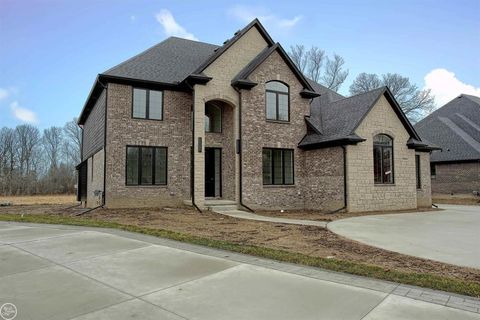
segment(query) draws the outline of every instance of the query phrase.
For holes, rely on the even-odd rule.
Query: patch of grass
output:
[[[215,240],[167,230],[142,227],[98,220],[90,220],[71,217],[44,215],[26,215],[0,214],[0,220],[7,221],[85,226],[93,227],[112,228],[180,241],[250,255],[286,262],[321,268],[341,272],[395,282],[451,292],[480,298],[480,283],[470,282],[450,277],[444,277],[427,273],[412,273],[394,270],[390,270],[376,266],[361,263],[318,257],[314,257],[299,253],[290,252],[282,250],[250,245],[244,245],[221,240]]]
[[[76,196],[71,194],[57,194],[55,195],[42,195],[20,196],[0,196],[0,203],[11,203],[14,205],[51,205],[72,204],[72,205],[76,203]]]

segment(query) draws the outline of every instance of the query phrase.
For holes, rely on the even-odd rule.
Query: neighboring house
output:
[[[415,128],[424,138],[442,148],[441,152],[437,151],[432,153],[431,160],[432,192],[440,194],[467,194],[473,196],[474,192],[480,192],[480,97],[462,94],[446,104],[416,124]]]
[[[172,37],[107,71],[98,75],[78,122],[83,128],[82,162],[79,166],[79,198],[90,207],[104,204],[108,207],[170,206],[190,203],[201,209],[208,207],[208,199],[224,199],[254,210],[267,209],[302,209],[335,210],[342,208],[354,211],[408,209],[431,205],[429,169],[430,147],[423,143],[387,88],[380,88],[364,94],[346,98],[304,77],[279,44],[274,42],[257,19],[219,46]]]

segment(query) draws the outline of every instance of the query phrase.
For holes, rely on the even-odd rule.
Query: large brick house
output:
[[[221,46],[172,37],[107,71],[98,75],[78,121],[83,130],[82,162],[79,166],[79,199],[90,207],[101,205],[112,207],[166,206],[191,204],[202,210],[209,206],[209,199],[224,199],[251,210],[272,209],[310,209],[335,210],[343,208],[352,211],[407,209],[431,205],[429,170],[430,147],[422,141],[399,107],[388,88],[380,88],[364,94],[346,98],[304,77],[292,62],[280,44],[274,42],[258,20],[254,20]]]
[[[480,191],[480,97],[462,94],[435,111],[415,125],[416,130],[429,141],[441,147],[442,151],[433,152],[431,158],[432,192],[438,194],[467,195],[471,196]]]

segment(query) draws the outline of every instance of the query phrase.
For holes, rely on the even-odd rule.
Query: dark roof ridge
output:
[[[337,102],[342,101],[349,99],[356,98],[363,95],[368,94],[374,93],[373,92],[378,90],[379,91],[386,91],[387,89],[387,87],[386,86],[382,86],[368,91],[357,94],[352,96],[346,97],[336,100],[330,103],[332,103],[333,104]]]

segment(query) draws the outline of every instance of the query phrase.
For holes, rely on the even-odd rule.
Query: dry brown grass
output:
[[[472,194],[452,194],[454,195],[446,194],[433,194],[432,197],[433,203],[442,204],[448,204],[471,205],[480,205],[480,197],[476,196]]]
[[[53,204],[51,205],[58,204],[72,204],[72,205],[76,203],[76,195],[36,195],[34,196],[0,196],[0,203],[11,203],[14,205],[46,205]]]

